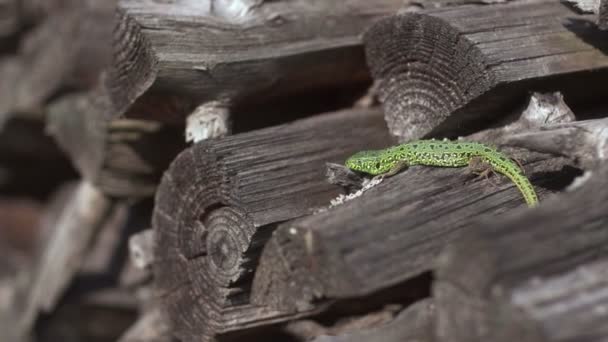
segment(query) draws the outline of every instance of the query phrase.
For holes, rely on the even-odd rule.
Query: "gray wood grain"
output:
[[[114,115],[125,114],[137,100],[141,104],[150,101],[157,103],[158,97],[171,98],[173,94],[183,101],[190,101],[197,105],[212,101],[220,101],[229,106],[246,103],[259,103],[271,98],[308,90],[319,89],[368,81],[369,77],[365,64],[360,36],[363,30],[376,20],[399,9],[403,1],[395,0],[368,1],[354,0],[339,3],[320,0],[271,1],[208,1],[190,2],[184,1],[122,0],[119,4],[118,24],[114,38],[114,59],[108,84],[114,105]],[[171,120],[163,113],[147,112],[159,120]],[[180,112],[177,108],[172,115],[186,115],[194,108],[187,107]]]
[[[179,155],[165,174],[157,191],[153,222],[156,238],[154,273],[156,285],[161,294],[175,333],[181,339],[210,341],[223,334],[265,325],[285,320],[283,313],[264,306],[250,305],[249,292],[254,269],[261,249],[277,223],[308,214],[325,205],[341,191],[325,180],[324,167],[326,161],[340,162],[350,154],[365,147],[387,145],[391,143],[379,109],[359,109],[323,115],[289,124],[207,141],[196,144]]]
[[[608,167],[605,163],[593,172],[591,178],[576,190],[556,197],[542,204],[537,210],[515,213],[501,220],[485,220],[458,241],[447,248],[438,259],[437,278],[434,289],[438,313],[437,334],[440,339],[458,342],[497,341],[547,342],[552,341],[606,341],[608,337],[608,250],[606,246],[608,239],[608,193],[607,189]]]
[[[516,1],[505,4],[482,6],[461,6],[392,16],[379,21],[366,31],[364,38],[367,59],[378,86],[379,97],[384,106],[390,131],[401,140],[410,140],[425,136],[464,135],[495,121],[505,110],[521,103],[529,90],[560,90],[572,101],[585,101],[602,98],[606,95],[601,82],[608,70],[608,58],[605,53],[608,43],[594,25],[589,25],[589,16],[576,14],[557,1]]]

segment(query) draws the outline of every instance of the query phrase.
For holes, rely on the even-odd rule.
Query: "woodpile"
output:
[[[608,340],[608,94],[605,85],[608,74],[608,0],[427,0],[277,0],[107,0],[0,0],[0,341],[156,341],[475,342],[498,341],[551,342]],[[527,208],[516,187],[504,177],[474,178],[469,169],[414,166],[391,177],[369,177],[342,166],[352,153],[430,137],[475,141],[495,146],[521,164],[541,200],[538,208]]]

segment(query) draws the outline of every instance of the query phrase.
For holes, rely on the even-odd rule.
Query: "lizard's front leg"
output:
[[[393,176],[403,170],[408,168],[409,165],[408,165],[406,161],[402,160],[398,162],[389,170],[389,171],[383,174],[374,177],[374,179],[378,178],[382,179],[386,177],[390,177]]]
[[[409,166],[407,162],[403,160],[402,160],[398,162],[391,168],[391,170],[385,174],[386,177],[390,177],[398,173],[403,170],[408,168],[408,166]]]

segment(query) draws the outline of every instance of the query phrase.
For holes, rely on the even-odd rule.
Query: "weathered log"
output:
[[[367,59],[378,86],[379,97],[384,106],[389,130],[402,141],[428,136],[447,135],[463,135],[497,120],[505,108],[512,108],[524,99],[527,90],[556,89],[556,85],[572,101],[600,99],[605,95],[601,80],[607,76],[608,56],[604,53],[607,42],[598,30],[585,24],[586,16],[576,15],[557,1],[516,1],[506,4],[482,6],[461,6],[412,14],[396,15],[379,21],[366,32],[364,37]]]
[[[388,145],[390,141],[380,112],[375,108],[340,112],[316,117],[294,123],[196,144],[179,155],[164,176],[157,193],[153,221],[156,238],[154,280],[164,299],[164,304],[178,337],[185,340],[200,339],[207,341],[225,333],[241,330],[282,320],[281,313],[264,307],[249,304],[249,291],[252,274],[260,249],[278,222],[305,215],[326,204],[339,193],[339,189],[326,182],[324,175],[324,162],[329,161],[341,161],[349,154],[365,147]]]
[[[608,240],[608,166],[605,164],[593,171],[592,177],[578,189],[543,203],[537,210],[514,214],[501,221],[485,221],[446,249],[438,259],[437,280],[434,287],[438,315],[437,334],[441,340],[458,342],[497,341],[547,342],[552,341],[605,341],[608,337],[608,291],[608,251],[606,247]]]
[[[388,179],[370,189],[369,183],[356,193],[339,199],[333,203],[347,202],[327,211],[282,225],[265,246],[253,283],[252,302],[267,305],[282,311],[294,313],[310,309],[327,300],[364,296],[405,280],[431,269],[437,254],[445,244],[470,226],[474,217],[504,213],[523,205],[520,194],[510,182],[504,180],[492,188],[490,183],[467,181],[471,171],[457,169],[413,167],[407,171]],[[553,189],[562,187],[574,176],[567,170],[562,170],[567,160],[522,150],[512,150],[509,154],[526,165],[526,174],[531,179],[542,199]],[[530,125],[529,119],[542,122],[553,116],[554,111],[538,111],[535,115],[525,114],[512,127]],[[502,133],[497,129],[474,135],[478,141],[500,141],[501,134],[511,131],[505,128]],[[570,116],[560,115],[561,120],[571,120]]]
[[[113,115],[126,114],[132,118],[142,114],[141,106],[147,107],[144,103],[174,102],[175,94],[196,106],[210,102],[222,113],[234,106],[265,101],[270,98],[306,91],[368,81],[369,75],[366,69],[360,38],[361,32],[375,20],[398,9],[403,1],[383,0],[372,3],[360,0],[349,0],[340,4],[320,0],[272,1],[261,2],[246,0],[235,1],[167,2],[126,0],[120,3],[118,24],[114,38],[114,61],[108,84],[114,106]],[[173,120],[158,109],[154,112],[145,112],[146,117],[164,121]],[[181,109],[182,121],[195,108],[185,104]],[[179,112],[179,108],[173,108],[172,115]],[[134,103],[132,113],[127,113]]]
[[[565,2],[573,6],[577,10],[583,13],[593,13],[598,15],[597,22],[599,28],[604,30],[608,28],[608,1],[604,0],[565,0]]]
[[[416,342],[434,342],[434,337],[435,305],[432,299],[427,299],[416,303],[409,307],[403,310],[391,321],[382,325],[369,329],[363,329],[355,332],[339,334],[334,336],[326,335],[315,338],[312,342]]]
[[[104,114],[107,97],[101,92],[93,91],[88,93],[65,96],[49,106],[48,129],[71,159],[83,178],[94,184],[108,195],[124,197],[139,197],[152,195],[164,171],[176,155],[185,148],[180,127],[174,127],[151,121],[124,119],[109,120]]]

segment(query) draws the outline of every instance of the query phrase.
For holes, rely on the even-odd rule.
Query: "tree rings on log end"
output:
[[[386,18],[376,23],[365,33],[364,38],[367,60],[374,78],[378,83],[378,96],[384,106],[386,119],[392,134],[396,136],[402,141],[420,138],[442,123],[452,113],[491,88],[495,83],[495,76],[487,70],[487,64],[481,51],[455,27],[444,20],[430,15],[409,13]]]

